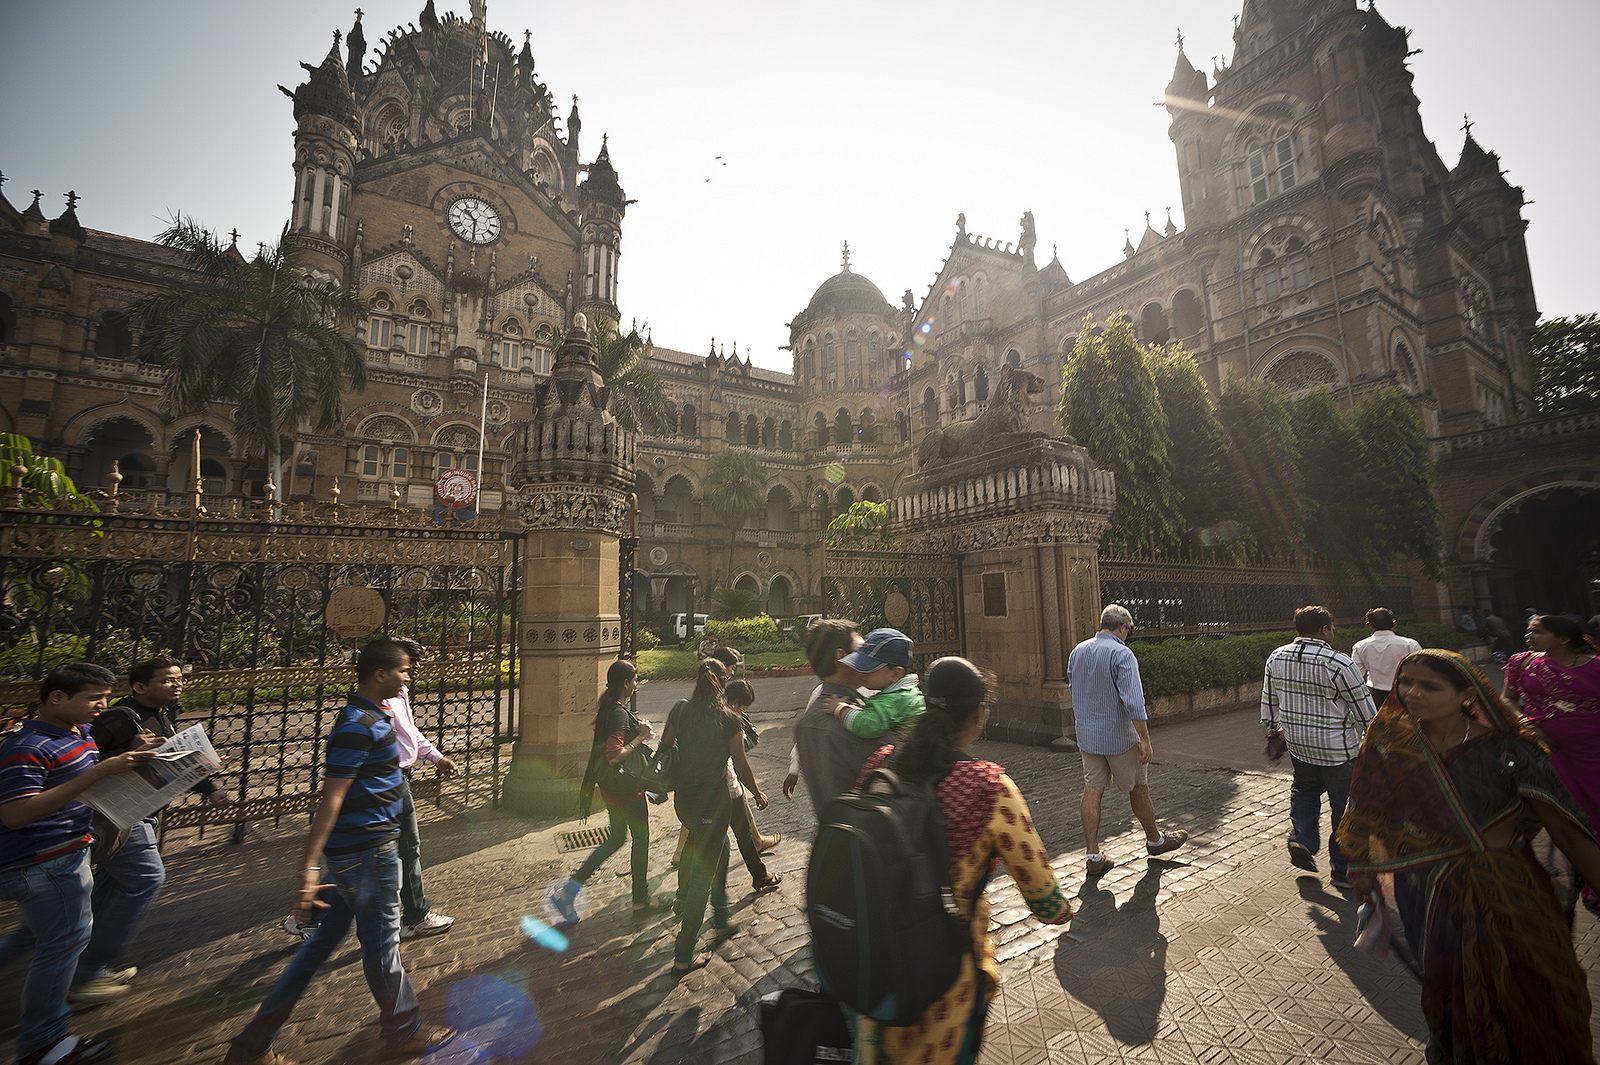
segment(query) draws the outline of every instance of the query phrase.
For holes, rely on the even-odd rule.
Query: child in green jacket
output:
[[[865,675],[862,686],[878,690],[862,703],[839,699],[830,699],[827,708],[852,734],[869,739],[880,737],[891,731],[908,732],[925,710],[923,695],[919,688],[917,674],[907,672],[912,663],[912,640],[903,633],[893,628],[880,628],[869,633],[860,647],[842,660],[843,664]]]

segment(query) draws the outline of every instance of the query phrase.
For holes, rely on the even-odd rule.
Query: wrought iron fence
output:
[[[919,670],[940,656],[964,653],[961,612],[961,577],[957,561],[950,556],[917,554],[893,551],[827,549],[822,563],[822,594],[824,614],[857,620],[863,633],[884,626],[898,628],[913,639],[915,665]]]
[[[1242,563],[1212,557],[1174,556],[1134,552],[1102,552],[1099,558],[1101,601],[1120,603],[1132,612],[1137,637],[1187,637],[1283,630],[1291,627],[1294,610],[1311,603],[1326,606],[1341,625],[1359,623],[1368,609],[1381,605],[1392,609],[1398,619],[1409,620],[1416,614],[1410,580],[1401,573],[1387,574],[1381,582],[1359,575],[1337,573],[1324,563],[1308,563],[1281,558],[1264,558]]]
[[[167,655],[185,662],[185,720],[202,723],[226,764],[217,782],[242,800],[224,808],[187,803],[168,810],[168,827],[270,818],[311,809],[319,785],[320,743],[354,682],[351,653],[367,640],[385,635],[410,637],[422,646],[425,659],[413,678],[412,701],[418,726],[462,770],[441,789],[460,802],[496,802],[515,728],[518,539],[506,528],[505,514],[484,514],[468,525],[441,525],[426,511],[319,504],[275,505],[234,500],[218,512],[199,507],[124,506],[113,490],[96,512],[62,510],[12,489],[0,507],[0,720],[20,718],[36,698],[39,677],[69,659],[95,661],[121,674],[138,661]],[[432,781],[418,780],[419,792],[434,793]]]

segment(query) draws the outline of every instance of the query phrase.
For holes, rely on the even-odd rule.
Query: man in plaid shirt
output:
[[[1316,872],[1315,855],[1320,846],[1321,795],[1327,794],[1331,821],[1329,841],[1330,882],[1335,888],[1348,889],[1346,861],[1334,839],[1346,805],[1354,763],[1367,726],[1376,712],[1363,676],[1352,660],[1332,647],[1333,617],[1323,606],[1302,606],[1295,614],[1296,641],[1275,650],[1267,660],[1261,698],[1261,720],[1270,732],[1283,732],[1294,767],[1290,801],[1291,830],[1287,847],[1292,865]]]

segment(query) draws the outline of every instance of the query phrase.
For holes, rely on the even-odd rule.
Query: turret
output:
[[[295,178],[290,217],[290,235],[300,243],[313,267],[328,271],[343,283],[348,257],[346,251],[349,203],[356,148],[356,106],[339,46],[339,33],[335,30],[333,45],[320,67],[302,63],[309,79],[292,92],[280,85],[279,89],[294,101],[293,111],[296,121],[294,170]]]
[[[612,165],[607,142],[603,136],[602,149],[588,169],[588,177],[579,190],[582,278],[579,309],[592,315],[598,313],[617,321],[617,271],[620,252],[620,227],[628,202]]]

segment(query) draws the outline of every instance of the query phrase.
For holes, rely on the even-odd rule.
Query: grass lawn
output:
[[[640,651],[637,659],[640,677],[647,680],[692,679],[697,672],[698,662],[693,651],[659,648],[654,650]],[[746,667],[786,667],[807,665],[803,651],[795,650],[754,655],[746,657]]]

